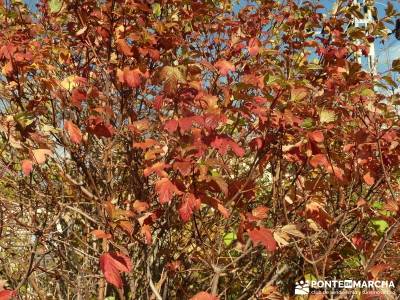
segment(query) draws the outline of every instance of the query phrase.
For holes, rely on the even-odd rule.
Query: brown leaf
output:
[[[369,271],[374,279],[377,279],[380,273],[385,270],[390,268],[390,265],[388,264],[378,264],[374,266],[372,266],[369,270]]]

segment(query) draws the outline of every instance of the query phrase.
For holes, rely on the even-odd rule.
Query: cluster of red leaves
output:
[[[22,169],[18,193],[38,201],[38,205],[24,211],[38,211],[40,204],[54,216],[63,215],[62,208],[68,207],[96,224],[82,230],[103,241],[100,268],[106,280],[118,289],[129,288],[124,283],[132,272],[132,258],[137,259],[148,280],[147,267],[140,259],[145,249],[159,250],[157,268],[160,289],[165,283],[164,275],[178,283],[185,267],[190,285],[176,287],[176,297],[192,295],[201,290],[210,290],[196,282],[203,275],[190,271],[206,261],[207,268],[222,263],[236,271],[226,273],[229,278],[245,277],[251,289],[259,291],[262,287],[251,286],[256,282],[267,282],[264,278],[253,280],[232,262],[227,262],[224,257],[231,257],[231,247],[244,253],[247,244],[259,251],[266,250],[265,263],[274,270],[277,255],[289,263],[295,253],[309,263],[329,246],[326,256],[300,271],[336,274],[351,248],[362,251],[367,260],[365,267],[375,279],[389,268],[376,252],[383,233],[373,227],[370,220],[377,219],[392,228],[399,225],[398,175],[400,171],[400,121],[397,115],[397,96],[389,97],[374,90],[375,78],[361,69],[354,56],[364,49],[370,38],[356,30],[344,31],[355,8],[339,6],[335,16],[323,16],[319,6],[306,1],[300,6],[294,1],[264,1],[243,5],[238,13],[229,9],[230,1],[84,1],[80,4],[53,0],[38,4],[39,14],[34,21],[19,2],[11,6],[17,13],[0,17],[7,25],[0,34],[1,96],[6,104],[1,108],[0,126],[3,160],[18,171]],[[45,205],[40,200],[51,193],[62,196],[60,207]],[[194,300],[218,299],[214,292],[195,294]],[[223,239],[227,232],[235,239],[235,247]],[[232,287],[236,296],[246,289],[245,285]],[[0,297],[11,297],[11,291],[0,291]],[[336,228],[344,229],[345,239],[337,234]],[[35,224],[56,224],[46,221],[38,222],[35,212]],[[322,29],[317,38],[311,32]],[[123,253],[107,249],[124,249]]]

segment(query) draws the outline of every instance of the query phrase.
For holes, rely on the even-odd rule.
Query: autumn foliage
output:
[[[34,11],[29,11],[21,1],[0,1],[0,156],[2,168],[0,189],[0,299],[111,299],[277,299],[294,294],[294,282],[306,278],[376,279],[395,280],[400,278],[399,249],[400,135],[397,87],[390,70],[382,75],[369,74],[359,63],[357,57],[366,56],[371,38],[386,39],[388,22],[397,14],[392,8],[366,30],[350,26],[353,17],[361,12],[349,1],[338,1],[338,6],[328,13],[321,5],[306,1],[259,1],[253,2],[161,0],[149,1],[41,0]]]

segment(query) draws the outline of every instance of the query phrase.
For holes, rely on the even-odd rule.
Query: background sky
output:
[[[376,53],[377,67],[379,72],[383,72],[389,69],[391,65],[392,60],[396,59],[400,57],[400,41],[396,40],[392,34],[391,36],[383,45],[380,40],[375,42],[375,49]],[[387,0],[374,1],[377,8],[379,16],[384,15],[384,11],[389,1]],[[331,9],[336,0],[320,0],[321,4],[325,6],[327,11]],[[33,10],[35,10],[35,5],[39,0],[25,0],[25,3]],[[391,1],[395,8],[400,12],[400,0]],[[245,3],[248,1],[246,0],[242,0],[239,2]]]

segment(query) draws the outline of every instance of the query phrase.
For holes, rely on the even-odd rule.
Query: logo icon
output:
[[[308,295],[310,290],[310,286],[309,283],[302,280],[300,281],[295,283],[295,295]]]

